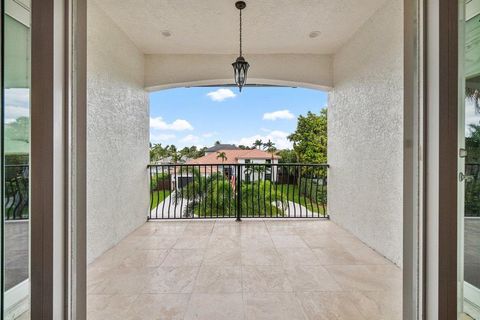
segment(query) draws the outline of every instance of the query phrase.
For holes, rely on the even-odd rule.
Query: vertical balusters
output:
[[[154,199],[153,193],[154,189],[153,185],[154,181],[152,177],[153,172],[152,167],[151,165],[148,169],[149,169],[150,183],[150,208],[149,212],[148,219],[151,219],[151,213],[153,209]],[[157,205],[158,207],[158,204]]]
[[[155,217],[156,218],[158,219],[158,210],[160,197],[159,190],[159,183],[158,170],[158,166],[155,166],[155,184],[153,191],[155,192],[156,196],[156,200]]]

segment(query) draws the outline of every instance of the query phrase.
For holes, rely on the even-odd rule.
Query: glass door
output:
[[[5,319],[29,319],[30,269],[30,254],[29,250],[30,238],[30,208],[29,204],[30,192],[29,180],[30,146],[30,39],[30,0],[5,0],[5,11],[3,15],[4,30],[3,85],[2,123],[3,129],[3,159],[4,171],[3,188],[4,192],[3,207],[3,228],[4,232],[3,245],[4,303],[3,310]]]
[[[459,128],[459,223],[459,281],[459,310],[474,319],[480,319],[480,0],[467,0],[461,4],[460,31],[459,41],[460,45],[459,66],[460,75]]]

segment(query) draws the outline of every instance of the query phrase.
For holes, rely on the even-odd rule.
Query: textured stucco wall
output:
[[[339,52],[334,56],[334,90],[330,93],[328,115],[329,124],[328,131],[328,161],[330,165],[328,195],[329,212],[331,219],[350,231],[371,247],[398,265],[402,265],[402,232],[403,122],[403,8],[401,0],[388,0]]]
[[[148,163],[149,129],[149,113],[148,94],[143,90],[144,73],[144,57],[120,29],[90,0],[88,4],[87,82],[88,106],[87,167],[87,254],[88,263],[117,243],[130,232],[146,221],[148,210],[148,177],[146,167]]]

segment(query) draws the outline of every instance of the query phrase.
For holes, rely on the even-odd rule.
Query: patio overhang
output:
[[[230,63],[235,59],[235,55],[223,54],[159,54],[145,56],[145,90],[152,91],[170,88],[209,85],[222,85],[229,84],[234,85],[232,69]],[[251,54],[248,62],[253,66],[249,72],[248,83],[259,85],[274,85],[294,87],[302,87],[327,91],[333,89],[333,56],[318,54]]]

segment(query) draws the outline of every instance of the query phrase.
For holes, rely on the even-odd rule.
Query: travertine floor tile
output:
[[[244,319],[244,310],[242,294],[238,293],[210,294],[194,293],[191,297],[185,318],[185,320],[223,320],[227,319],[232,320],[237,320]]]
[[[397,290],[398,291],[374,291],[352,292],[351,299],[355,304],[366,319],[377,320],[385,319],[398,320],[402,320],[402,292]]]
[[[129,267],[145,268],[146,267],[159,267],[163,262],[168,252],[165,248],[161,250],[140,250],[133,252],[126,258],[122,261],[122,265]]]
[[[336,265],[332,266],[324,266],[344,290],[373,291],[401,290],[401,272],[397,267],[390,265]]]
[[[285,272],[293,287],[295,291],[299,292],[314,291],[338,291],[342,290],[341,286],[336,282],[325,268],[321,266],[304,266],[298,265],[296,266],[289,266],[285,267]]]
[[[194,283],[199,271],[199,267],[187,267],[160,267],[153,272],[148,282],[143,288],[142,293],[190,293],[193,291]]]
[[[246,319],[259,320],[259,319],[266,320],[272,319],[273,320],[287,320],[306,319],[304,312],[299,302],[294,293],[244,293],[245,305],[245,311]]]
[[[243,290],[246,292],[290,292],[294,290],[281,266],[242,266],[242,276]]]
[[[274,244],[277,248],[307,248],[307,244],[303,241],[301,237],[297,235],[272,235],[271,237]]]
[[[106,319],[113,320],[129,319],[128,314],[130,308],[136,299],[138,295],[89,295],[87,299],[87,320],[102,320]]]
[[[356,305],[351,298],[352,292],[307,292],[305,293],[297,293],[297,296],[303,307],[308,318],[308,319],[323,320],[366,320],[372,318],[365,318],[358,309]]]
[[[168,267],[169,266],[200,266],[202,262],[204,255],[204,249],[171,249],[170,251],[164,260],[162,266]]]
[[[193,319],[276,319],[326,319],[330,320],[401,319],[401,270],[350,234],[330,221],[304,220],[275,220],[213,221],[180,221],[150,222],[136,230],[129,236],[88,266],[87,286],[88,298],[88,320]]]
[[[240,247],[235,247],[231,248],[227,247],[220,247],[214,246],[208,248],[205,255],[203,262],[204,265],[229,266],[241,266],[241,251]]]
[[[286,266],[309,265],[313,266],[315,265],[319,265],[319,261],[317,257],[314,253],[311,248],[277,248],[277,251],[281,260],[282,264]]]
[[[208,266],[204,265],[200,270],[195,283],[194,292],[199,293],[238,293],[242,292],[242,286],[241,277],[242,279],[241,267],[237,266],[230,267],[228,266]]]
[[[185,314],[190,296],[189,294],[143,294],[138,296],[127,313],[127,318],[133,320],[183,320]]]
[[[241,253],[242,265],[264,265],[268,266],[281,265],[280,259],[276,249],[273,247],[260,247],[262,248],[254,247],[248,248],[242,248]]]

